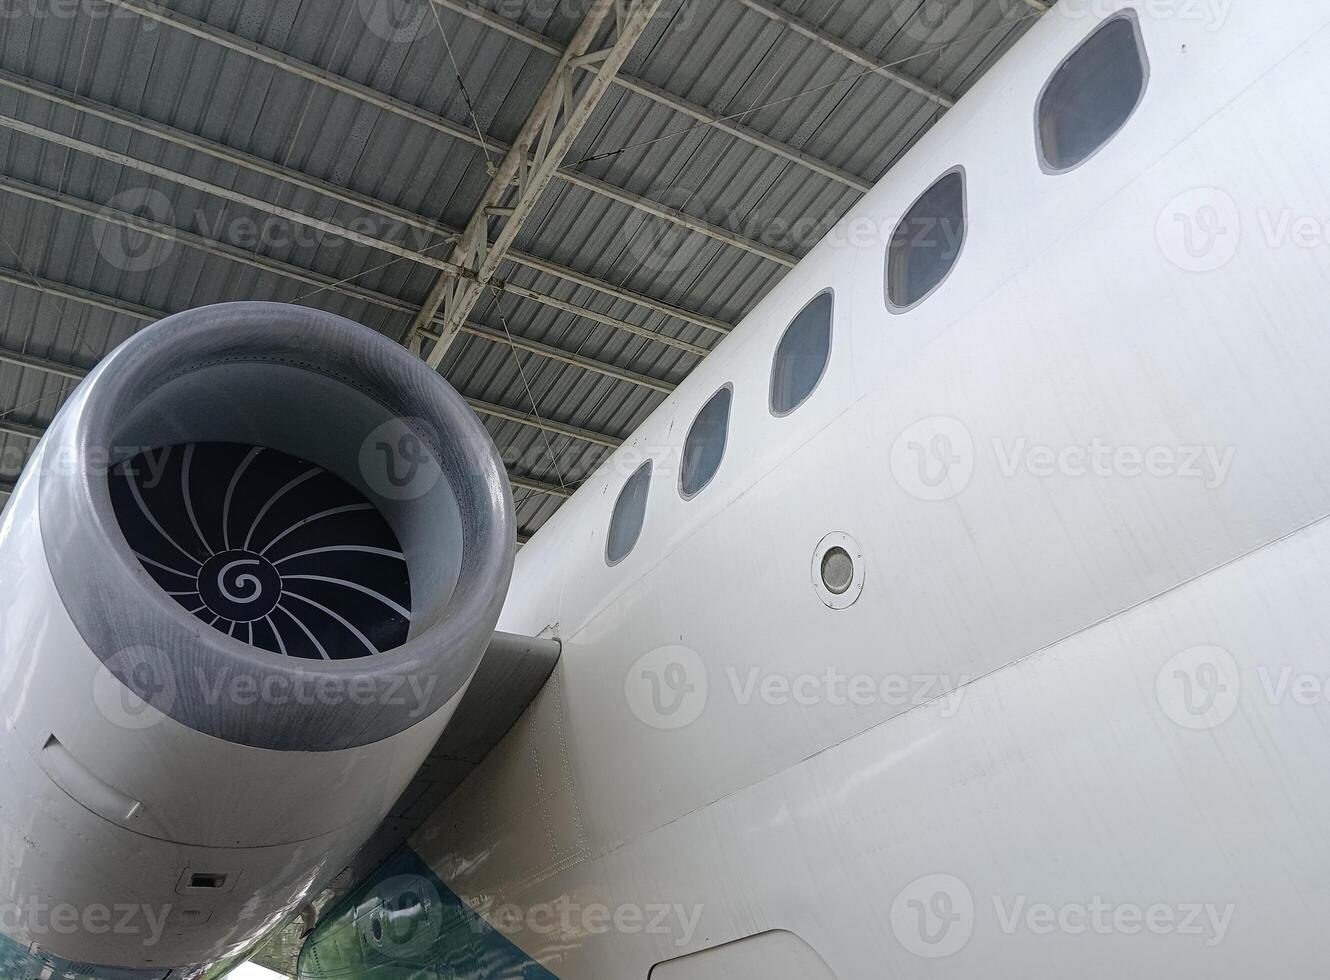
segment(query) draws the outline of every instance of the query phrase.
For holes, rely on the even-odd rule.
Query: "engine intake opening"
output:
[[[515,527],[510,490],[500,453],[464,399],[424,362],[381,334],[332,314],[293,305],[241,302],[179,313],[141,331],[103,360],[63,407],[39,449],[39,504],[43,546],[60,597],[84,640],[115,678],[160,712],[197,731],[234,743],[282,751],[330,751],[370,744],[413,728],[456,698],[474,672],[494,631],[513,568]],[[423,692],[417,700],[400,697],[404,688]],[[265,697],[226,696],[258,689]]]
[[[406,643],[411,620],[411,589],[407,561],[395,533],[379,510],[353,486],[318,465],[276,450],[231,443],[192,443],[143,453],[116,466],[110,473],[112,501],[122,531],[144,569],[175,602],[207,625],[247,644],[279,655],[315,660],[348,660],[382,653]]]

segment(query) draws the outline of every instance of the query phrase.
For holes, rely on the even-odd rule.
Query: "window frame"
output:
[[[684,440],[679,469],[678,489],[680,497],[686,501],[693,500],[705,490],[715,479],[724,461],[728,445],[731,419],[733,415],[734,399],[734,386],[732,382],[726,382],[714,391],[705,401],[694,416]],[[721,443],[720,457],[715,468],[703,483],[691,494],[685,492],[683,486],[685,471],[685,464],[689,440],[702,414],[722,392],[729,392],[730,398],[726,413],[724,437]]]
[[[800,306],[799,310],[782,331],[773,351],[768,376],[768,413],[775,418],[786,418],[800,409],[819,389],[827,374],[836,346],[836,318],[838,303],[835,286],[828,286],[819,290]],[[831,296],[832,308],[828,323],[828,334],[827,353],[820,372],[809,391],[796,403],[785,411],[777,411],[775,407],[775,384],[776,358],[788,334],[803,313],[814,303],[824,295]]]
[[[891,237],[888,241],[883,264],[883,293],[887,311],[896,315],[908,313],[923,304],[947,282],[959,265],[969,238],[970,224],[968,171],[964,164],[958,163],[941,173],[921,192],[912,200],[893,229]],[[954,258],[946,272],[929,290],[908,305],[896,304],[891,295],[891,268],[892,246],[896,233],[909,217],[915,207],[942,181],[952,174],[958,174],[961,179],[961,207],[962,235]]]
[[[654,474],[654,458],[648,458],[635,468],[621,486],[615,500],[606,529],[604,556],[608,567],[615,567],[631,556],[640,540],[645,527],[650,496],[650,488]],[[642,517],[632,542],[622,556],[616,559],[611,559],[609,550],[620,505],[629,486],[644,469],[648,472],[645,478],[646,486],[646,494],[642,507]]]
[[[1108,147],[1127,126],[1140,108],[1150,87],[1152,69],[1138,12],[1133,8],[1125,8],[1103,19],[1062,58],[1043,84],[1034,105],[1034,128],[1036,155],[1042,172],[1049,176],[1060,176],[1068,174],[1087,164]],[[1042,122],[1042,106],[1050,88],[1063,70],[1092,40],[1112,22],[1121,19],[1127,20],[1132,26],[1137,54],[1142,72],[1140,90],[1131,109],[1118,127],[1089,154],[1069,167],[1057,168],[1047,159]]]

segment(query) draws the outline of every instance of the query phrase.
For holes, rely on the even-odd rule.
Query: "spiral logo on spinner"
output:
[[[121,530],[147,574],[181,607],[210,627],[251,646],[302,659],[339,660],[372,656],[405,643],[412,616],[409,570],[399,542],[383,515],[355,488],[325,468],[277,450],[226,443],[196,443],[145,452],[118,465],[111,474],[112,501]]]
[[[264,618],[273,612],[281,601],[283,588],[282,577],[273,564],[263,556],[244,550],[234,550],[211,556],[200,569],[198,579],[199,595],[209,610],[227,619],[238,622],[250,622]]]

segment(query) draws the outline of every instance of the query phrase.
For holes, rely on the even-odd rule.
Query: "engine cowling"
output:
[[[337,316],[289,305],[245,303],[191,310],[150,326],[109,355],[76,391],[43,439],[0,520],[0,838],[0,960],[17,949],[35,963],[99,977],[189,977],[243,952],[328,883],[380,822],[446,726],[493,633],[511,576],[515,530],[509,486],[496,448],[465,402],[435,371],[383,336]]]

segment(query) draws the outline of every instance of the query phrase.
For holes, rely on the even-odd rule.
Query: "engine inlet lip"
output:
[[[370,744],[403,732],[454,699],[479,664],[506,596],[514,562],[515,519],[506,470],[489,435],[464,400],[436,371],[383,335],[334,314],[286,304],[236,303],[193,309],[152,324],[119,347],[91,373],[48,430],[38,462],[39,517],[46,556],[58,592],[84,641],[110,672],[151,707],[194,730],[237,744],[283,751],[334,751]],[[145,572],[128,544],[113,511],[107,473],[122,422],[147,395],[182,374],[223,363],[277,364],[319,374],[371,397],[392,418],[410,421],[434,452],[457,501],[462,539],[460,574],[445,613],[402,646],[372,657],[346,661],[312,661],[278,657],[208,628],[168,597]],[[265,693],[250,704],[223,695],[240,681],[260,685]],[[144,676],[158,679],[144,689]]]

